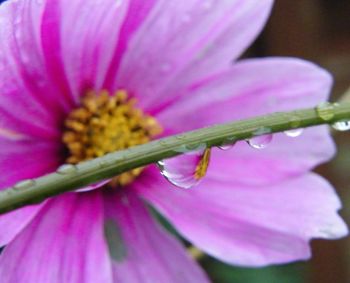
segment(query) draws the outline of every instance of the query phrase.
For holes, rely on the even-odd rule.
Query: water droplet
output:
[[[339,121],[333,124],[332,125],[333,128],[338,131],[346,131],[350,130],[350,120],[345,120],[343,121]]]
[[[105,161],[99,161],[98,164],[100,168],[105,168],[106,167],[108,163]]]
[[[224,150],[228,150],[232,148],[233,148],[234,145],[221,145],[223,146],[218,146],[219,149]]]
[[[295,129],[284,131],[285,135],[287,135],[289,137],[297,137],[301,135],[303,133],[304,129],[302,128],[297,128],[299,129]]]
[[[69,164],[65,164],[61,166],[57,169],[57,173],[62,174],[72,174],[76,172],[77,171],[77,167],[75,165]]]
[[[175,134],[175,139],[180,140],[184,140],[185,139],[185,135],[183,134],[177,134],[176,136]]]
[[[331,120],[334,116],[334,106],[332,103],[328,102],[324,102],[317,106],[316,110],[319,117],[325,121],[327,121]]]
[[[273,135],[271,134],[267,134],[269,135],[263,135],[255,137],[252,138],[247,140],[247,143],[252,147],[256,149],[263,149],[267,147],[271,142],[273,138]]]
[[[34,184],[35,186],[35,181],[30,179],[26,180],[24,180],[19,182],[16,184],[15,184],[13,188],[17,190],[27,189],[28,188],[33,186]]]
[[[158,167],[160,170],[162,175],[171,183],[176,186],[180,188],[187,189],[191,188],[196,185],[202,180],[206,173],[209,165],[211,149],[204,148],[199,149],[190,152],[186,152],[181,155],[171,158],[163,160],[157,162]]]
[[[162,146],[166,146],[169,144],[167,142],[163,140],[159,140],[159,144],[161,144]]]
[[[234,147],[234,146],[236,142],[236,138],[234,137],[230,138],[229,138],[224,142],[226,143],[220,146],[218,146],[219,149],[224,150],[228,150]]]
[[[261,127],[257,129],[252,133],[253,135],[254,136],[259,136],[269,134],[272,132],[271,128],[267,127]]]

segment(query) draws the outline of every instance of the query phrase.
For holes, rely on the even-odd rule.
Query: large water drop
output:
[[[201,148],[193,151],[185,152],[181,155],[171,158],[162,160],[157,162],[159,168],[162,175],[172,184],[180,188],[184,189],[188,189],[193,187],[199,183],[203,178],[206,174],[208,166],[209,166],[211,149],[205,148]]]
[[[348,120],[343,120],[345,121],[340,121],[333,124],[332,125],[333,128],[338,131],[346,131],[350,130],[350,121]]]
[[[247,143],[252,147],[256,149],[263,149],[267,147],[271,142],[273,138],[273,135],[271,134],[266,134],[268,135],[264,135],[251,138],[247,140]]]

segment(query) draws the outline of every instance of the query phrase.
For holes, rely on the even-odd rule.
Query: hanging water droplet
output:
[[[234,147],[234,146],[236,142],[236,138],[234,137],[230,138],[229,138],[226,140],[224,145],[218,146],[219,149],[224,150],[228,150]]]
[[[218,146],[219,149],[224,150],[225,150],[225,151],[230,149],[233,148],[234,144],[230,145],[226,145]]]
[[[304,129],[302,128],[297,128],[299,129],[295,129],[284,131],[285,135],[287,135],[289,137],[297,137],[301,135],[303,133]]]
[[[65,164],[61,166],[57,169],[57,173],[62,174],[72,174],[76,172],[77,171],[77,167],[75,165],[69,164]]]
[[[324,102],[317,106],[316,111],[319,117],[325,121],[327,121],[331,120],[334,116],[334,106],[332,103],[328,102]]]
[[[251,138],[247,140],[247,143],[252,147],[256,149],[263,149],[267,147],[271,142],[273,138],[273,135],[271,134],[267,134],[269,135],[263,135]]]
[[[346,131],[350,130],[350,120],[345,120],[343,121],[339,121],[333,124],[332,125],[333,128],[338,131]]]
[[[171,183],[176,186],[180,188],[187,189],[191,188],[199,183],[203,178],[206,174],[209,165],[211,149],[205,148],[189,152],[185,152],[184,154],[171,158],[163,160],[157,162],[158,167],[162,175]]]
[[[19,182],[16,184],[15,184],[13,188],[17,190],[21,190],[26,189],[33,186],[34,184],[35,186],[35,181],[30,179],[26,180],[24,180]]]

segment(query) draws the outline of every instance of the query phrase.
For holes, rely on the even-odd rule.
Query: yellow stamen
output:
[[[143,113],[144,112],[136,107],[136,99],[128,99],[127,91],[119,90],[111,97],[106,90],[99,93],[89,92],[81,101],[81,107],[72,111],[68,116],[65,122],[65,131],[62,137],[63,142],[69,151],[69,155],[66,161],[71,164],[75,164],[82,161],[102,156],[108,153],[124,149],[148,142],[161,133],[162,129],[156,120],[152,117]],[[130,184],[135,178],[141,174],[143,168],[136,168],[114,178],[109,184],[114,186]]]
[[[196,167],[195,172],[195,179],[198,180],[202,179],[206,174],[209,164],[211,152],[211,150],[212,149],[209,148],[205,149],[203,156],[200,161]]]

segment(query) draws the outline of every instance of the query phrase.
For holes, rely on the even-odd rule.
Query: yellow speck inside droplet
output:
[[[81,106],[70,113],[65,121],[65,130],[62,139],[69,152],[69,155],[66,161],[71,164],[75,164],[79,162],[102,156],[108,153],[128,148],[137,145],[147,143],[162,132],[162,128],[154,118],[146,114],[141,110],[135,106],[137,101],[133,98],[129,99],[127,92],[123,90],[119,90],[114,95],[110,95],[108,91],[103,91],[96,93],[92,91],[87,93],[81,100]],[[115,186],[118,185],[124,186],[130,184],[135,178],[141,174],[143,168],[137,168],[119,175],[112,179],[110,184]]]
[[[205,177],[210,161],[211,149],[209,148],[205,149],[205,150],[201,159],[196,167],[195,172],[195,176],[194,176],[196,180],[199,180]]]

